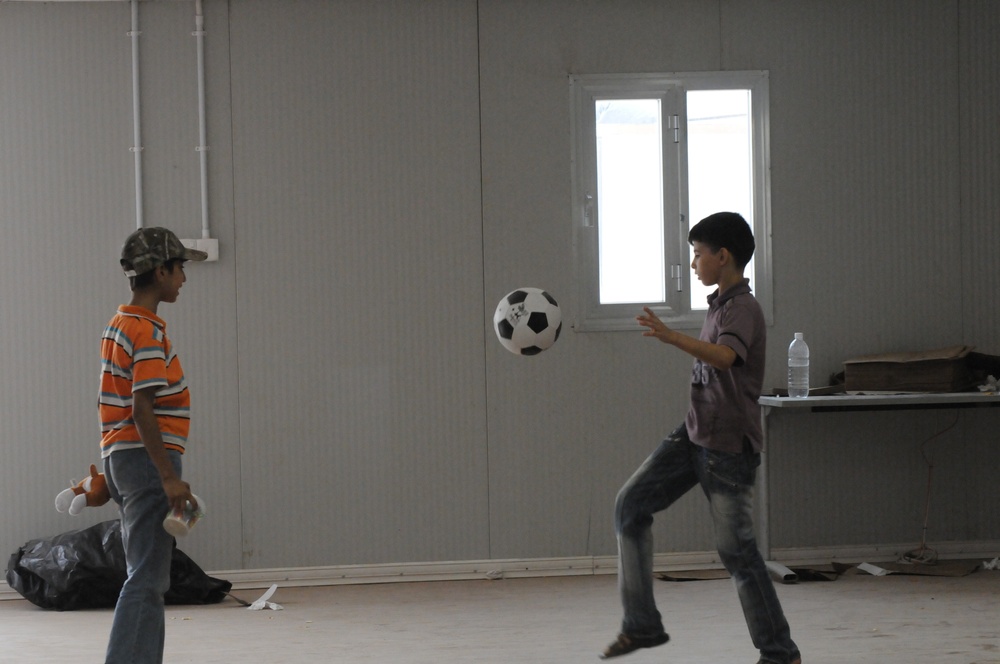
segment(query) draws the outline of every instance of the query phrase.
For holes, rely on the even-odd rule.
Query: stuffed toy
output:
[[[78,515],[86,506],[98,507],[107,503],[111,499],[104,473],[98,473],[95,464],[90,465],[90,475],[83,480],[64,490],[57,495],[55,501],[55,506],[58,512],[67,512],[71,515]]]

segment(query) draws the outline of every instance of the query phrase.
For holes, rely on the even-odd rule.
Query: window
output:
[[[745,272],[767,319],[771,323],[768,125],[768,80],[766,72],[722,72],[682,74],[580,75],[570,77],[572,99],[574,231],[578,286],[575,330],[636,329],[634,316],[646,305],[675,327],[701,327],[711,290],[693,278],[687,234],[692,224],[716,211],[736,211],[745,217],[754,231],[757,249]]]

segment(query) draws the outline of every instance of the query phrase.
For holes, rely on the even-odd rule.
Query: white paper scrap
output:
[[[991,561],[983,561],[983,569],[988,570],[1000,570],[1000,555]]]
[[[884,576],[890,573],[889,571],[871,564],[865,562],[858,565],[858,569],[868,573],[874,576]]]
[[[272,584],[268,590],[259,598],[248,606],[248,610],[261,610],[265,609],[278,610],[283,610],[282,605],[267,601],[274,593],[278,587],[277,584]]]

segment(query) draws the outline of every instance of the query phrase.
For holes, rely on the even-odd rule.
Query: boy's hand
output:
[[[737,352],[728,346],[703,341],[674,330],[666,326],[653,312],[649,307],[643,307],[644,313],[636,317],[639,324],[649,329],[643,332],[643,336],[654,337],[665,343],[673,345],[692,356],[720,370],[729,370],[737,360]]]
[[[671,343],[670,338],[674,332],[662,322],[648,306],[643,308],[644,313],[636,316],[636,319],[641,326],[649,328],[643,332],[643,336],[654,337],[666,343]]]
[[[178,510],[183,511],[186,506],[186,502],[190,501],[193,506],[197,507],[196,501],[192,494],[188,483],[176,477],[173,477],[163,481],[163,488],[165,493],[171,510]]]

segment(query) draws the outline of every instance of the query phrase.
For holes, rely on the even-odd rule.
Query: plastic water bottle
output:
[[[788,396],[798,398],[807,397],[809,393],[809,349],[801,332],[796,332],[788,350]]]

